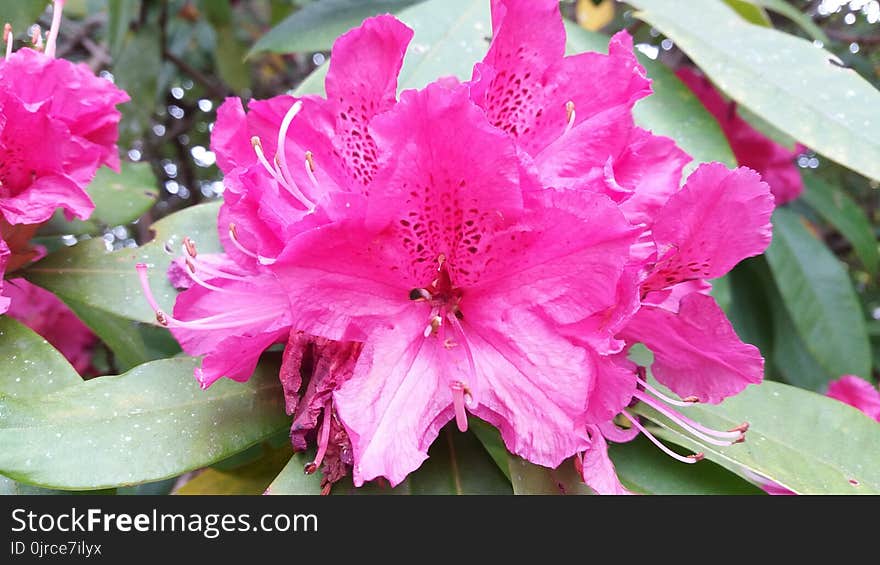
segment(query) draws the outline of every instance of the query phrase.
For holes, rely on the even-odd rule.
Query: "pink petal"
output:
[[[589,401],[586,412],[586,422],[593,424],[598,424],[609,421],[629,405],[636,389],[636,374],[634,364],[627,359],[625,353],[611,356],[604,356],[593,354],[593,361],[595,368],[595,375],[589,395]]]
[[[493,246],[474,285],[482,294],[501,296],[508,307],[530,308],[537,305],[557,323],[572,324],[613,307],[626,292],[617,287],[629,257],[629,250],[638,233],[626,220],[615,205],[604,195],[583,192],[546,190],[532,195],[528,214],[516,226],[492,235],[489,241]]]
[[[99,77],[84,63],[75,64],[64,59],[48,57],[32,49],[24,48],[17,51],[0,65],[0,83],[25,103],[31,105],[42,105],[49,115],[65,124],[76,140],[94,150],[97,157],[93,169],[104,163],[117,170],[119,161],[116,144],[121,113],[114,106],[129,101],[129,95],[106,79]]]
[[[193,323],[212,316],[223,316],[204,323],[219,324],[230,327],[202,329],[195,327],[171,327],[172,334],[177,338],[185,352],[193,356],[205,355],[201,370],[197,375],[204,388],[224,376],[241,381],[250,377],[262,352],[272,344],[287,338],[290,330],[290,313],[287,298],[272,275],[253,275],[246,281],[213,278],[206,281],[223,290],[217,291],[196,285],[178,295],[173,312],[176,319]]]
[[[257,160],[251,141],[252,135],[248,127],[247,118],[240,99],[236,97],[227,97],[217,110],[215,123],[211,131],[211,150],[215,153],[218,166],[224,173],[228,173],[236,167],[253,165]]]
[[[425,339],[422,334],[423,317],[411,309],[407,314],[399,316],[393,326],[375,334],[365,346],[356,366],[354,375],[333,394],[337,410],[351,440],[355,463],[353,475],[355,485],[360,486],[366,481],[384,475],[394,487],[427,458],[427,451],[442,427],[453,416],[452,395],[448,381],[447,353],[438,339]]]
[[[651,306],[642,307],[622,333],[626,339],[646,345],[654,354],[653,373],[656,379],[681,397],[695,396],[702,402],[716,403],[739,392],[749,384],[762,382],[764,360],[755,346],[741,342],[724,314],[711,296],[695,293],[681,298],[679,313]]]
[[[587,445],[587,436],[580,432],[590,381],[590,365],[587,351],[559,335],[551,322],[528,311],[506,312],[497,308],[498,304],[481,304],[467,308],[463,325],[476,368],[476,381],[467,382],[475,405],[468,408],[473,414],[491,423],[500,431],[508,450],[534,463],[554,468]]]
[[[674,194],[657,214],[653,227],[653,235],[660,259],[652,274],[643,284],[643,289],[656,291],[687,280],[719,277],[725,274],[741,260],[762,253],[769,244],[771,237],[770,217],[774,208],[773,199],[768,187],[753,170],[742,168],[730,170],[719,163],[702,164],[689,178],[682,190]]]
[[[60,175],[38,176],[25,190],[14,196],[7,198],[0,198],[0,211],[8,222],[14,224],[36,224],[49,220],[57,207],[63,207],[69,220],[74,216],[83,220],[88,218],[94,209],[94,204],[84,189],[69,177]]]
[[[582,476],[585,483],[599,495],[629,495],[633,494],[621,484],[614,468],[613,463],[607,453],[607,444],[598,426],[592,425],[587,427],[590,431],[591,443],[583,455],[582,462]]]
[[[337,136],[334,143],[352,178],[365,185],[372,179],[377,170],[378,152],[368,130],[368,125],[374,116],[389,109],[395,102],[398,76],[407,46],[413,35],[413,31],[389,14],[366,19],[362,25],[339,37],[334,44],[331,54],[330,67],[325,81],[326,99],[335,106]]]
[[[858,409],[871,418],[880,422],[880,391],[869,382],[854,375],[844,375],[839,379],[830,383],[828,387],[827,396],[845,403]]]

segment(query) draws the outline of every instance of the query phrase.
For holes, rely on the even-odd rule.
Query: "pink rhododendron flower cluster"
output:
[[[397,77],[412,31],[391,16],[373,17],[335,42],[326,81],[326,98],[281,96],[247,105],[230,98],[219,110],[211,141],[227,186],[218,226],[226,253],[204,257],[188,239],[171,275],[183,287],[171,315],[161,311],[146,283],[146,264],[138,266],[149,302],[189,354],[206,356],[196,376],[204,387],[223,377],[248,379],[261,353],[272,344],[285,343],[282,378],[296,450],[315,436],[319,451],[305,472],[322,469],[327,487],[351,468],[355,485],[383,476],[394,486],[422,464],[440,429],[452,420],[464,431],[471,415],[495,425],[510,451],[534,463],[554,468],[573,456],[587,483],[599,493],[625,493],[608,458],[606,441],[628,441],[641,432],[676,459],[694,464],[702,455],[680,456],[659,442],[627,408],[635,401],[648,403],[700,440],[727,446],[742,440],[747,424],[726,432],[707,429],[670,407],[719,401],[762,379],[763,360],[756,347],[742,343],[709,293],[709,280],[726,274],[739,260],[762,253],[769,242],[773,196],[755,171],[702,164],[680,189],[682,168],[690,159],[673,141],[634,126],[632,104],[650,93],[650,81],[632,53],[632,39],[624,32],[612,37],[608,54],[564,55],[565,32],[556,1],[497,0],[492,3],[493,37],[489,52],[466,83],[449,77],[396,97]],[[627,358],[628,349],[639,341],[654,350],[654,377],[685,400],[666,397],[645,380],[645,371]]]
[[[803,191],[803,181],[795,162],[798,155],[807,149],[799,144],[792,150],[774,141],[753,127],[737,113],[735,102],[725,100],[721,93],[714,88],[709,80],[690,67],[682,67],[675,73],[686,84],[718,122],[729,143],[738,163],[756,170],[769,185],[778,206],[798,198]]]
[[[0,223],[12,226],[35,226],[48,220],[57,208],[64,208],[67,218],[87,219],[95,206],[85,190],[99,166],[106,165],[118,171],[119,159],[116,144],[120,114],[115,105],[129,100],[129,96],[106,79],[95,76],[89,67],[54,57],[64,0],[56,0],[52,25],[43,52],[27,47],[12,53],[13,35],[8,25],[3,36],[7,46],[5,59],[0,60],[0,188]]]

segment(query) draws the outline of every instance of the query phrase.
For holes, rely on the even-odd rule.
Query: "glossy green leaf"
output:
[[[844,266],[804,225],[801,217],[789,209],[778,208],[773,217],[774,232],[772,243],[765,255],[787,310],[806,347],[825,371],[833,375],[854,374],[866,377],[870,374],[871,354],[862,309]]]
[[[140,364],[172,356],[180,352],[180,347],[167,330],[133,321],[84,305],[78,301],[67,299],[66,303],[82,322],[86,324],[113,353],[113,364],[118,371],[126,371]]]
[[[180,495],[256,495],[263,494],[273,480],[291,459],[291,450],[289,444],[283,448],[274,450],[266,450],[262,458],[231,470],[221,470],[213,468],[207,468],[174,492]]]
[[[284,53],[322,51],[329,50],[338,36],[359,25],[366,18],[384,13],[395,13],[410,5],[418,3],[420,0],[318,0],[294,12],[258,40],[251,50],[249,56],[264,51]]]
[[[162,307],[170,313],[177,293],[168,280],[167,269],[173,257],[169,250],[179,257],[183,238],[189,236],[196,244],[200,254],[220,251],[216,223],[220,203],[210,203],[187,208],[164,218],[152,226],[155,236],[153,241],[139,248],[107,252],[102,240],[89,240],[51,254],[25,272],[26,278],[68,300],[124,318],[155,324],[155,316],[143,295],[135,268],[136,263],[145,263],[151,266],[149,273],[152,289]]]
[[[19,322],[7,316],[0,316],[0,373],[0,397],[7,397],[15,399],[37,397],[83,383],[82,379],[64,357],[43,338]]]
[[[878,254],[878,243],[874,234],[874,230],[863,209],[842,189],[832,185],[817,176],[810,174],[804,174],[805,189],[801,198],[826,221],[843,234],[852,245],[855,252],[866,268],[873,276],[877,275],[880,258]]]
[[[455,76],[465,81],[471,77],[473,65],[483,57],[488,47],[491,30],[488,2],[481,0],[428,0],[400,11],[396,16],[414,30],[415,36],[409,46],[399,78],[399,89],[420,88],[442,76]],[[325,63],[305,79],[297,89],[297,94],[324,94],[323,84],[329,64]]]
[[[264,363],[246,384],[223,379],[207,390],[201,390],[192,374],[197,360],[178,358],[144,364],[120,376],[100,377],[38,397],[0,396],[0,473],[18,481],[49,488],[87,490],[129,485],[169,478],[219,461],[263,440],[290,424],[283,407],[283,395],[277,376],[277,366]]]
[[[669,495],[681,494],[722,495],[763,494],[760,489],[711,461],[705,461],[692,465],[686,465],[674,460],[663,453],[644,437],[640,437],[629,443],[611,445],[609,452],[621,481],[632,492],[646,494]]]
[[[750,386],[743,392],[727,399],[720,405],[695,405],[681,410],[688,416],[715,429],[730,429],[744,422],[750,423],[745,442],[724,448],[699,442],[682,433],[666,419],[640,403],[635,410],[663,426],[656,433],[691,450],[704,452],[706,458],[742,476],[754,473],[771,480],[799,494],[880,494],[880,425],[856,409],[828,397],[784,384],[767,381],[758,386]]]
[[[762,494],[758,488],[712,462],[703,462],[698,465],[686,465],[678,462],[665,455],[645,438],[639,437],[631,442],[620,444],[610,444],[609,453],[620,481],[630,491],[639,494],[665,495],[670,494],[718,495],[731,494]],[[510,457],[510,469],[515,493],[522,495],[544,494],[589,495],[594,493],[583,483],[570,459],[554,470],[535,465],[516,457]]]
[[[633,4],[642,10],[636,15],[671,38],[725,93],[779,129],[820,153],[866,176],[880,180],[880,114],[880,93],[855,71],[839,66],[836,56],[815,46],[809,41],[771,29],[752,25],[744,21],[720,0],[703,0],[699,10],[693,10],[686,0],[632,0]]]
[[[728,143],[717,122],[693,94],[666,66],[639,53],[639,61],[645,68],[652,83],[653,94],[639,101],[633,111],[636,124],[658,135],[669,136],[695,160],[687,166],[686,173],[690,172],[701,162],[719,161],[731,167],[737,164]],[[566,20],[567,50],[569,54],[590,51],[607,52],[609,38],[602,34],[588,31]]]
[[[157,23],[150,23],[141,27],[138,32],[122,42],[119,52],[114,58],[113,70],[115,83],[129,94],[131,101],[120,106],[123,118],[119,127],[120,142],[123,146],[142,135],[149,125],[155,108],[159,90],[159,78],[162,65],[162,45],[158,42],[162,36]],[[124,5],[129,0],[123,0]]]
[[[124,161],[121,164],[121,172],[117,173],[106,167],[99,169],[94,179],[88,186],[87,190],[95,205],[95,209],[89,219],[85,221],[77,220],[67,221],[61,211],[57,212],[49,223],[40,230],[40,235],[73,234],[95,234],[103,228],[127,224],[137,219],[149,210],[158,198],[157,180],[149,164]]]
[[[312,459],[314,454],[300,453],[294,453],[285,466],[271,482],[264,492],[268,495],[315,495],[321,493],[321,477],[319,472],[310,475],[304,474],[304,468]]]

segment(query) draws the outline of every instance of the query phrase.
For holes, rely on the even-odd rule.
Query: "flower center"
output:
[[[409,294],[410,300],[427,302],[431,308],[428,321],[424,333],[425,339],[435,337],[441,340],[444,348],[449,351],[461,347],[467,360],[467,370],[464,376],[452,379],[448,382],[452,395],[457,426],[462,433],[468,429],[466,409],[473,401],[468,383],[474,382],[476,378],[476,369],[471,347],[460,322],[465,318],[460,308],[462,290],[453,285],[445,255],[441,253],[438,257],[437,277],[426,287],[412,289]]]

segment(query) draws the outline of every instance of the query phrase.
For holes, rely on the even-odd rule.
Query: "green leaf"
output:
[[[788,209],[778,207],[773,216],[774,231],[773,240],[765,255],[788,312],[806,347],[825,371],[833,375],[853,374],[868,377],[871,366],[871,352],[861,307],[846,270],[837,258],[806,229],[800,216]]]
[[[440,77],[452,75],[464,80],[470,79],[474,63],[483,57],[489,45],[488,41],[491,31],[488,3],[482,0],[430,0],[405,8],[396,16],[415,31],[415,35],[409,46],[399,78],[399,90],[411,88],[421,88]],[[323,83],[330,63],[325,63],[305,79],[297,89],[297,94],[324,94]]]
[[[215,28],[217,36],[217,46],[214,52],[214,63],[223,81],[236,92],[240,92],[251,87],[251,73],[249,65],[245,61],[247,50],[246,45],[236,37],[235,28],[231,25],[224,25]]]
[[[773,312],[771,300],[768,293],[768,284],[773,285],[772,281],[766,273],[766,265],[762,266],[762,261],[752,258],[741,262],[726,277],[730,279],[731,293],[731,303],[726,312],[737,334],[744,342],[756,345],[765,356],[773,349]]]
[[[120,376],[100,377],[38,397],[25,398],[0,395],[0,473],[20,482],[51,488],[85,490],[130,485],[173,477],[224,459],[261,441],[289,425],[283,406],[283,394],[277,376],[277,366],[263,363],[247,383],[239,383],[225,379],[202,391],[192,375],[197,360],[178,358],[144,364]]]
[[[639,101],[634,108],[634,118],[638,125],[656,134],[670,137],[695,160],[687,166],[686,175],[701,162],[719,161],[732,167],[737,163],[728,143],[717,122],[687,87],[666,66],[638,53],[639,62],[645,67],[652,82],[653,94]],[[566,21],[567,50],[570,54],[588,51],[607,52],[608,37],[599,33],[588,31],[573,23]]]
[[[511,484],[488,455],[478,439],[471,433],[459,433],[452,423],[445,427],[429,449],[429,458],[393,490],[374,481],[355,489],[348,478],[332,486],[332,494],[455,494],[459,495],[476,494],[511,494]],[[278,495],[299,494],[318,494],[320,490],[320,474],[305,475],[303,471],[304,465],[311,461],[314,454],[296,453],[287,465],[271,484],[265,493]]]
[[[697,404],[681,410],[688,416],[715,429],[729,429],[746,421],[750,423],[745,442],[724,448],[705,444],[683,434],[666,419],[640,403],[634,410],[662,425],[657,434],[689,449],[704,452],[707,458],[742,476],[756,473],[800,494],[880,494],[880,425],[856,409],[833,399],[798,388],[766,380],[762,385],[753,386],[718,405]]]
[[[82,379],[65,358],[44,339],[22,324],[7,316],[0,316],[0,391],[0,395],[14,399],[40,397],[51,392],[59,391],[83,383]]]
[[[230,470],[221,470],[213,468],[206,469],[174,492],[180,495],[256,495],[263,494],[273,480],[291,459],[291,449],[289,445],[280,449],[272,450],[265,450],[264,456],[257,460]]]
[[[107,30],[110,53],[111,57],[115,60],[118,58],[126,39],[130,26],[131,22],[140,9],[140,0],[107,0],[108,4],[108,23]]]
[[[119,54],[114,57],[113,71],[116,84],[130,95],[131,101],[120,106],[123,117],[119,128],[120,140],[123,147],[129,141],[138,138],[149,126],[158,97],[160,72],[162,65],[162,46],[160,42],[161,34],[157,24],[151,23],[142,27],[121,45]]]
[[[833,160],[866,176],[880,181],[880,114],[880,93],[855,71],[839,66],[836,56],[812,45],[809,41],[771,29],[752,25],[744,21],[720,0],[705,0],[698,11],[691,9],[691,3],[683,0],[632,0],[642,10],[636,15],[669,37],[729,96],[777,128]]]
[[[826,44],[829,44],[829,39],[822,29],[806,14],[794,7],[784,0],[746,0],[755,5],[760,6],[777,13],[789,19],[800,27],[813,39],[821,41]]]
[[[81,321],[89,327],[113,353],[114,366],[121,371],[126,371],[146,362],[169,357],[180,352],[180,347],[167,330],[139,323],[84,305],[78,301],[67,299],[66,303]]]
[[[742,17],[746,21],[753,24],[765,27],[773,27],[768,16],[761,6],[748,0],[725,0],[723,1]]]
[[[641,436],[634,441],[622,444],[611,444],[609,452],[621,481],[629,490],[639,493],[661,495],[688,494],[721,495],[764,494],[760,489],[711,461],[705,461],[692,465],[686,465],[674,460],[663,453],[645,438]]]
[[[36,23],[38,19],[43,13],[49,4],[49,0],[0,0],[0,23],[11,23],[15,37],[27,37],[29,28]]]
[[[67,221],[61,211],[57,212],[49,223],[41,228],[40,235],[83,234],[95,234],[103,228],[127,224],[139,218],[150,209],[158,198],[157,181],[149,163],[134,163],[123,160],[119,174],[105,167],[100,168],[87,190],[95,205],[95,209],[88,221],[75,220]]]
[[[825,220],[844,235],[852,245],[857,255],[871,275],[876,276],[880,259],[878,255],[878,244],[874,234],[874,230],[863,209],[840,188],[830,184],[815,175],[809,174],[804,174],[805,189],[802,198],[815,211]]]
[[[337,37],[354,27],[359,26],[364,19],[383,13],[395,13],[408,6],[418,3],[420,0],[322,0],[311,3],[294,12],[258,40],[251,50],[248,56],[264,51],[284,53],[322,51],[329,50]]]
[[[714,463],[704,462],[697,465],[685,465],[665,455],[645,438],[639,437],[631,442],[620,444],[609,444],[609,453],[620,481],[625,487],[635,493],[661,495],[676,494],[762,494],[759,489]],[[591,495],[593,491],[584,484],[575,469],[572,461],[568,460],[555,470],[535,465],[515,456],[510,456],[510,467],[515,494]]]
[[[167,269],[173,257],[166,248],[179,255],[184,236],[190,236],[198,247],[199,254],[217,252],[221,250],[217,234],[217,214],[221,203],[216,202],[190,207],[166,217],[153,225],[156,234],[154,240],[139,248],[107,252],[101,239],[89,240],[51,254],[24,272],[27,279],[69,301],[120,317],[152,324],[156,323],[155,316],[143,295],[135,268],[136,263],[145,263],[151,266],[149,276],[154,294],[165,311],[171,312],[177,292],[168,281]]]

